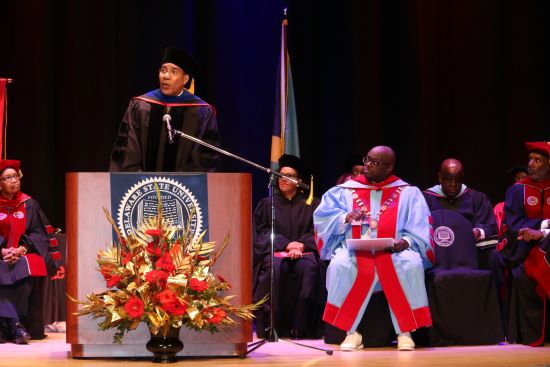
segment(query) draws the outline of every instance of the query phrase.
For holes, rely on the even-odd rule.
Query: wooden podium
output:
[[[103,208],[111,208],[110,173],[67,173],[66,179],[67,271],[67,293],[80,300],[86,299],[86,293],[103,291],[106,287],[105,281],[97,269],[96,259],[98,250],[106,248],[112,240],[112,232],[111,225],[104,216]],[[232,300],[236,304],[248,304],[252,302],[251,275],[251,174],[227,173],[207,173],[208,197],[208,228],[209,240],[220,244],[229,232],[231,241],[214,267],[214,273],[221,275],[230,282],[232,288],[228,293],[237,296]],[[126,335],[122,345],[113,344],[113,336],[116,330],[101,331],[98,327],[98,321],[88,316],[75,317],[73,314],[80,306],[67,299],[67,343],[71,344],[71,357],[152,357],[151,353],[146,350],[145,345],[150,338],[149,331],[144,323]],[[213,334],[206,332],[201,333],[182,327],[180,336],[185,348],[177,355],[182,356],[242,356],[247,352],[247,343],[252,340],[252,327],[250,321],[246,322],[236,319],[240,323],[231,329]]]

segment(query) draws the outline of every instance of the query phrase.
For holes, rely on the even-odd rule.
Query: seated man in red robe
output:
[[[510,271],[512,282],[510,296],[508,340],[513,343],[520,343],[535,346],[544,344],[546,312],[546,304],[550,295],[550,274],[550,266],[547,261],[548,241],[545,226],[550,215],[550,142],[531,142],[526,144],[528,152],[528,177],[518,182],[509,188],[506,195],[503,223],[501,231],[503,236],[500,247],[503,262]]]

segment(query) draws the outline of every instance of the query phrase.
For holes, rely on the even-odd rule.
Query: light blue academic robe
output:
[[[356,330],[373,292],[381,289],[385,292],[390,308],[392,320],[396,333],[411,331],[421,327],[431,325],[431,320],[424,281],[424,270],[433,264],[433,250],[430,244],[430,213],[424,198],[419,189],[409,185],[395,176],[392,176],[381,184],[363,183],[351,180],[332,188],[323,195],[321,203],[314,213],[314,225],[321,257],[331,261],[327,271],[327,283],[328,297],[323,320],[343,330],[352,332]],[[353,237],[367,238],[391,237],[395,239],[404,238],[411,247],[401,252],[392,254],[382,251],[349,251],[345,240]],[[357,208],[357,199],[351,196],[355,193],[364,199],[363,202],[373,215],[373,219],[379,219],[378,229],[369,230],[368,224],[357,227],[353,236],[351,223],[344,223],[346,214]],[[376,214],[385,203],[386,209],[381,211],[380,218],[375,218]],[[397,193],[393,201],[387,199],[393,193]]]

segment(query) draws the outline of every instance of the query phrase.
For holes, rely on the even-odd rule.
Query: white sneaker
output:
[[[414,351],[415,347],[415,344],[411,336],[410,332],[404,332],[406,333],[402,333],[397,336],[397,343],[398,341],[397,350],[400,351]]]
[[[345,339],[340,345],[340,350],[343,351],[354,351],[359,350],[364,348],[363,344],[362,343],[362,337],[360,333],[356,332],[347,335]]]

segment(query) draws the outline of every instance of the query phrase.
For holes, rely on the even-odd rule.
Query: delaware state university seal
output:
[[[191,237],[195,242],[203,230],[203,215],[202,210],[198,201],[190,190],[179,182],[167,177],[151,177],[136,183],[127,190],[120,202],[117,213],[116,221],[118,228],[122,235],[127,236],[134,233],[134,229],[138,227],[141,222],[146,219],[157,215],[158,205],[157,194],[155,188],[156,183],[162,199],[163,213],[164,217],[170,221],[182,231],[176,235],[183,235],[183,229],[189,224]]]
[[[434,234],[434,240],[436,244],[440,246],[445,247],[451,246],[454,242],[455,237],[454,233],[451,228],[450,228],[446,226],[440,226],[435,229]]]

